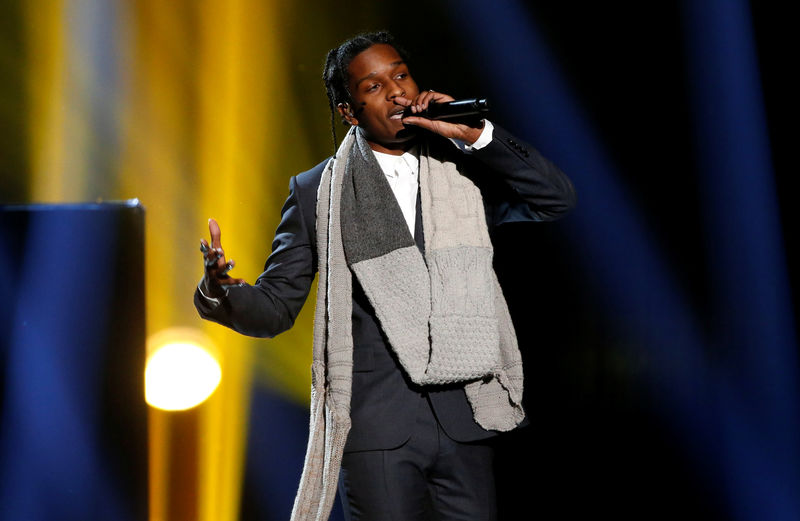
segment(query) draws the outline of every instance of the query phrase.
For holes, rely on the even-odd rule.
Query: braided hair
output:
[[[356,56],[370,47],[377,44],[387,44],[392,46],[404,60],[407,60],[407,53],[396,44],[393,36],[385,31],[379,31],[359,34],[330,50],[327,55],[323,71],[323,79],[328,97],[331,116],[331,126],[334,151],[334,156],[338,146],[335,127],[337,107],[340,103],[353,104],[353,99],[348,87],[349,81],[349,74],[348,69],[351,62]]]

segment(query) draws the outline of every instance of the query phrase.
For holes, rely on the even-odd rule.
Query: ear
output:
[[[349,103],[340,103],[337,105],[337,109],[344,121],[353,126],[358,126],[358,120],[354,115],[351,108]]]

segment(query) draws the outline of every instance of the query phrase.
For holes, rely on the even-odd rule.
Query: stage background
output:
[[[237,262],[236,275],[253,281],[262,269],[291,177],[331,155],[330,117],[320,75],[326,51],[356,32],[384,28],[393,31],[411,54],[411,70],[420,85],[460,97],[485,96],[493,103],[492,119],[536,146],[573,178],[578,194],[577,210],[558,223],[508,225],[495,236],[497,266],[518,330],[527,374],[525,399],[532,426],[497,441],[500,503],[504,520],[526,515],[574,519],[603,514],[620,519],[669,519],[691,515],[702,519],[793,520],[800,518],[800,424],[797,348],[797,211],[791,186],[794,113],[790,95],[798,91],[791,65],[798,34],[780,3],[731,0],[640,2],[412,0],[404,3],[298,1],[4,0],[0,5],[0,203],[57,203],[138,198],[146,209],[146,314],[148,335],[176,326],[203,330],[222,352],[223,380],[216,393],[193,413],[198,432],[196,481],[169,485],[194,490],[198,520],[287,519],[298,480],[306,441],[312,306],[307,305],[293,330],[272,340],[249,339],[199,320],[190,299],[202,269],[197,245],[210,216],[221,222],[225,249]],[[169,491],[166,485],[150,493],[151,517],[163,515]],[[151,430],[164,436],[170,416],[150,411]],[[66,483],[33,483],[25,493],[34,498]],[[34,519],[26,509],[0,512],[1,519]],[[94,519],[85,499],[75,502],[76,518]],[[0,461],[0,484],[14,480],[14,467]],[[9,410],[10,375],[4,374],[3,411]],[[25,262],[18,252],[7,252],[6,263]]]

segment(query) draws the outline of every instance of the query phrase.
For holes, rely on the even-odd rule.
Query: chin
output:
[[[415,137],[418,133],[418,127],[405,127],[396,132],[395,139],[399,142],[406,142]]]

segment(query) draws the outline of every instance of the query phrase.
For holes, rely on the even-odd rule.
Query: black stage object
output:
[[[0,206],[0,241],[5,251],[0,287],[0,423],[0,521],[19,519],[143,520],[147,518],[147,411],[144,399],[145,329],[144,284],[144,210],[137,200],[115,203]]]

